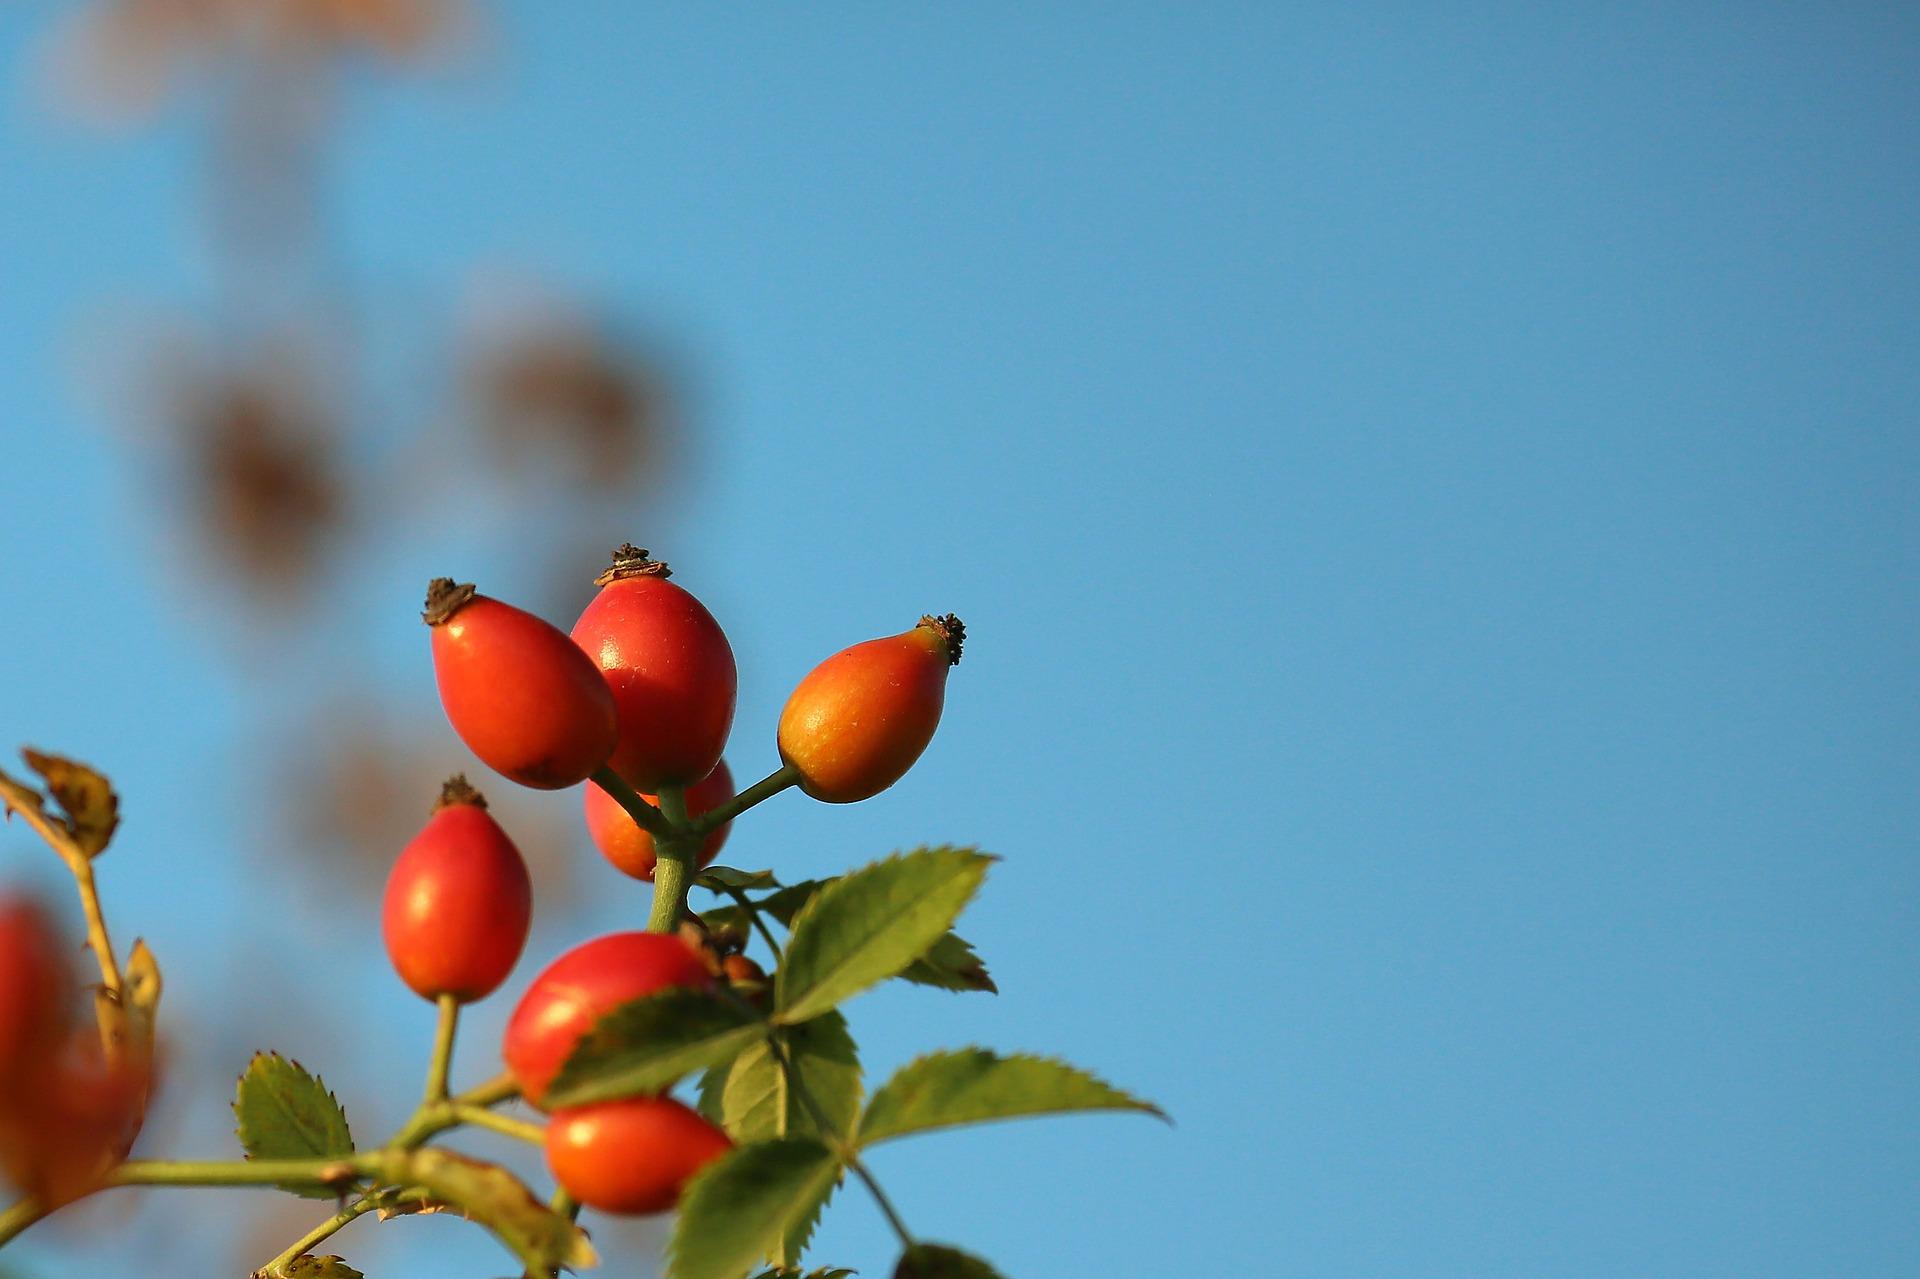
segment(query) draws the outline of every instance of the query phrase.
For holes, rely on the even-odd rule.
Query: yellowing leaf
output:
[[[43,778],[51,796],[63,812],[63,823],[78,849],[90,859],[105,849],[119,823],[118,798],[105,776],[88,766],[63,757],[26,749],[21,752],[29,767]]]

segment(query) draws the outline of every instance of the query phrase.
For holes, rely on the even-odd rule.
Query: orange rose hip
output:
[[[777,742],[782,760],[796,772],[800,789],[816,799],[837,803],[860,801],[884,790],[904,775],[929,744],[941,717],[948,672],[960,659],[965,630],[958,616],[923,617],[917,626],[900,634],[856,644],[825,660],[803,679],[789,698],[779,720]]]

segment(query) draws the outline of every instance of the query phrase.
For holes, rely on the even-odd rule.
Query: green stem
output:
[[[452,1114],[458,1122],[485,1128],[539,1146],[544,1146],[546,1139],[546,1130],[539,1125],[497,1114],[484,1108],[453,1103]]]
[[[911,1251],[915,1246],[915,1241],[898,1213],[875,1178],[857,1156],[848,1155],[847,1164],[868,1188],[904,1248]]]
[[[448,1080],[459,1013],[459,1002],[453,994],[441,994],[437,1001],[438,1016],[435,1037],[422,1104],[431,1105],[444,1101],[448,1095]]]
[[[478,1112],[519,1096],[518,1086],[510,1075],[505,1074],[487,1083],[460,1095],[434,1103],[423,1103],[402,1127],[386,1143],[386,1149],[412,1150],[440,1132],[458,1126],[464,1121],[460,1112]]]
[[[4,1245],[47,1215],[48,1211],[38,1199],[28,1197],[20,1200],[0,1213],[0,1247]]]
[[[361,1179],[378,1177],[389,1161],[379,1152],[334,1159],[216,1161],[170,1161],[144,1160],[123,1162],[108,1175],[104,1185],[217,1186],[259,1186],[296,1185],[335,1188]]]
[[[820,1132],[828,1138],[836,1154],[866,1185],[903,1247],[910,1250],[915,1246],[915,1240],[877,1180],[860,1159],[853,1145],[840,1133],[812,1096],[775,1033],[769,1033],[766,1041],[794,1094],[808,1112]]]
[[[552,1211],[563,1216],[570,1222],[577,1221],[581,1205],[562,1188],[557,1188],[551,1197],[550,1204]],[[556,1279],[556,1272],[549,1270],[541,1274],[530,1268],[523,1272],[521,1279]]]
[[[518,1084],[510,1072],[504,1072],[493,1079],[453,1098],[457,1104],[488,1107],[519,1097],[520,1092]]]
[[[778,942],[767,926],[752,900],[746,894],[744,890],[728,888],[726,892],[740,907],[749,919],[751,925],[760,935],[770,949],[776,968],[782,961],[782,951]]]
[[[676,930],[683,914],[687,892],[692,879],[692,864],[701,837],[690,834],[684,791],[679,788],[663,788],[660,794],[661,811],[669,825],[669,833],[655,834],[654,896],[648,924],[648,932],[669,933]]]
[[[382,1149],[336,1159],[217,1161],[145,1160],[123,1162],[108,1174],[101,1188],[134,1185],[177,1186],[311,1186],[340,1190],[362,1180],[404,1181],[406,1153],[441,1131],[468,1123],[492,1128],[526,1140],[544,1142],[538,1127],[491,1114],[488,1108],[519,1096],[519,1087],[510,1075],[504,1074],[465,1093],[422,1106]],[[37,1199],[24,1198],[0,1212],[0,1246],[5,1244],[50,1213]],[[308,1248],[325,1234],[304,1243]]]
[[[691,824],[695,832],[701,834],[709,832],[763,801],[797,784],[799,780],[799,773],[791,764],[784,764],[781,768],[719,805],[709,810]]]
[[[364,1197],[348,1205],[333,1217],[321,1223],[262,1268],[256,1275],[273,1279],[283,1279],[285,1268],[358,1217],[376,1208],[376,1201],[370,1197]]]
[[[666,818],[638,792],[608,766],[603,765],[592,774],[590,779],[620,804],[638,824],[657,839],[671,832]]]

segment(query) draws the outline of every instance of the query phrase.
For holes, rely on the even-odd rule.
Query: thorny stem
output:
[[[915,1240],[877,1180],[860,1160],[853,1146],[838,1130],[812,1096],[777,1036],[770,1033],[767,1038],[768,1045],[794,1093],[839,1157],[865,1184],[904,1248],[910,1250],[915,1247]]]
[[[286,1267],[360,1216],[376,1208],[377,1202],[372,1196],[365,1196],[349,1204],[334,1216],[321,1223],[255,1273],[254,1279],[283,1279]]]
[[[799,780],[798,771],[791,765],[784,765],[765,778],[711,809],[692,822],[693,830],[699,834],[706,834],[763,801],[797,784]]]
[[[459,1012],[458,998],[450,993],[438,996],[436,1035],[423,1098],[423,1105],[432,1105],[446,1100],[448,1095],[448,1079]]]
[[[609,767],[603,764],[591,775],[590,780],[618,802],[638,824],[657,839],[672,833],[668,821],[659,810]]]
[[[655,835],[654,895],[647,931],[665,933],[676,930],[683,912],[692,872],[692,865],[701,837],[691,833],[683,788],[667,787],[660,792],[661,811],[669,825],[668,833]]]

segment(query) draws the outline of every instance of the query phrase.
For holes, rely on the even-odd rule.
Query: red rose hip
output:
[[[691,786],[709,775],[718,763],[731,727],[737,694],[737,671],[731,647],[718,623],[696,597],[668,580],[669,568],[630,544],[616,550],[612,566],[596,580],[602,589],[577,620],[571,637],[603,673],[617,707],[618,743],[608,764],[635,789],[652,794],[667,786]]]
[[[432,649],[437,685],[448,720],[466,745],[487,765],[512,780],[536,789],[559,789],[581,782],[606,760],[616,742],[617,726],[613,695],[598,670],[562,632],[536,616],[443,578],[431,583],[423,619],[432,627]]]
[[[429,1000],[448,994],[464,1004],[488,996],[506,979],[522,952],[531,923],[531,886],[528,870],[518,849],[486,809],[485,799],[459,776],[449,780],[426,826],[403,850],[390,873],[385,890],[382,919],[385,944],[393,966],[409,987]]]
[[[675,934],[624,932],[595,938],[563,954],[535,978],[511,1015],[503,1040],[503,1058],[525,1098],[536,1106],[542,1104],[549,1086],[568,1056],[599,1018],[619,1005],[673,986],[712,989],[715,980],[698,954]]]
[[[675,1206],[686,1183],[704,1166],[733,1148],[727,1135],[689,1107],[668,1098],[637,1098],[590,1105],[554,1113],[546,1133],[546,1156],[555,1179],[578,1202],[607,1213],[631,1215],[659,1213]]]

